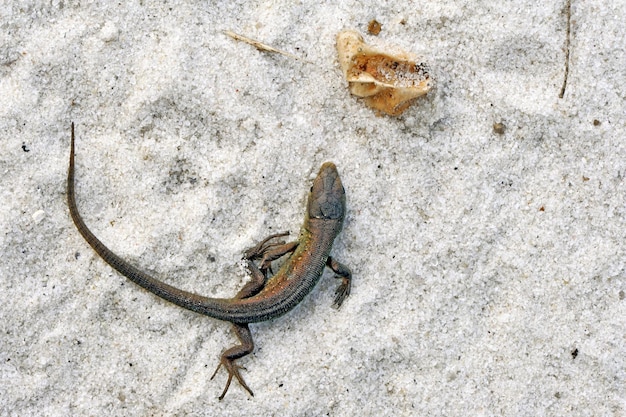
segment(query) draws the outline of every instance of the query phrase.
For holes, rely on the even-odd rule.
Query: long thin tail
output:
[[[211,314],[211,304],[222,304],[225,300],[209,298],[178,289],[159,280],[140,270],[123,259],[108,248],[94,235],[84,222],[77,208],[75,194],[75,146],[74,123],[71,124],[71,145],[67,184],[67,199],[71,217],[76,227],[87,242],[104,261],[121,274],[145,289],[164,299],[189,310],[224,320],[229,318],[218,312]]]

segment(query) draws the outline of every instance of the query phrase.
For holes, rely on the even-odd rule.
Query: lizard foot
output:
[[[288,253],[294,252],[299,243],[298,241],[287,243],[281,240],[276,242],[271,242],[272,239],[287,236],[289,232],[283,232],[285,233],[275,234],[270,236],[255,246],[248,249],[244,252],[244,259],[250,261],[255,260],[259,260],[258,270],[266,277],[268,270],[271,274],[271,263]]]
[[[213,374],[210,379],[212,380],[223,365],[226,369],[228,373],[228,377],[225,388],[219,398],[221,401],[225,396],[229,388],[232,381],[233,375],[242,387],[252,396],[254,396],[252,391],[245,382],[240,374],[239,370],[245,368],[235,364],[233,360],[226,358],[222,358],[217,368]]]
[[[265,253],[273,247],[279,246],[285,243],[284,241],[280,241],[272,243],[269,242],[276,238],[284,237],[289,235],[289,232],[282,232],[275,234],[271,235],[253,247],[249,248],[244,251],[244,259],[251,260],[258,259],[262,258]]]
[[[335,278],[342,279],[342,282],[335,292],[335,298],[333,304],[333,308],[339,308],[342,304],[345,298],[349,296],[351,288],[352,275],[350,269],[346,266],[332,258],[333,257],[328,257],[326,264],[336,275]]]
[[[234,376],[242,387],[252,396],[254,396],[253,392],[247,385],[238,371],[243,368],[235,363],[236,360],[251,353],[254,348],[252,337],[248,324],[239,324],[233,323],[233,329],[241,344],[232,347],[223,352],[218,366],[210,379],[213,379],[223,364],[228,373],[228,377],[226,385],[219,399],[222,400],[227,392]]]
[[[333,308],[339,308],[342,304],[345,298],[349,296],[351,288],[351,279],[343,278],[342,282],[335,292],[335,298],[333,304]]]

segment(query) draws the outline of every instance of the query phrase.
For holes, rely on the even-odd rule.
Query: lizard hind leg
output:
[[[228,373],[228,377],[225,388],[219,398],[220,401],[224,398],[229,388],[234,376],[241,386],[252,396],[254,396],[253,392],[248,386],[241,375],[239,370],[244,368],[236,364],[235,360],[239,359],[251,353],[254,349],[254,345],[251,333],[247,324],[233,324],[233,328],[241,344],[232,347],[223,352],[220,359],[220,363],[211,378],[211,381],[223,365]]]
[[[250,281],[235,295],[234,299],[243,299],[251,297],[257,294],[264,288],[267,278],[267,270],[270,266],[272,261],[286,254],[294,251],[299,242],[286,243],[282,241],[272,243],[271,240],[280,237],[287,236],[289,233],[280,233],[270,236],[255,246],[245,251],[244,257],[247,261],[247,267],[251,277]],[[239,371],[242,367],[236,364],[235,361],[251,353],[255,347],[248,324],[239,324],[233,323],[233,329],[241,344],[231,347],[222,353],[219,364],[212,376],[211,381],[223,365],[229,374],[226,385],[219,399],[222,400],[226,394],[234,376],[239,383],[252,397],[254,394],[245,382]],[[260,258],[260,267],[256,266],[254,261]]]

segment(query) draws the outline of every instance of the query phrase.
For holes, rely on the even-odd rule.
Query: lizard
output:
[[[321,277],[325,267],[329,267],[342,281],[336,291],[333,306],[339,308],[351,290],[352,275],[350,269],[329,255],[335,238],[342,229],[346,208],[345,191],[335,165],[331,162],[323,163],[313,183],[308,198],[304,222],[297,240],[287,243],[277,239],[287,236],[289,232],[274,234],[244,252],[244,258],[250,279],[233,298],[212,298],[203,296],[174,287],[154,277],[128,262],[108,248],[86,225],[77,208],[75,188],[75,145],[74,122],[71,126],[71,141],[67,185],[67,201],[71,218],[78,231],[100,258],[119,273],[150,292],[181,307],[213,318],[231,323],[239,344],[225,350],[221,355],[218,366],[212,376],[211,381],[223,365],[229,374],[226,385],[219,399],[224,399],[234,377],[252,397],[253,393],[238,371],[243,368],[234,362],[254,351],[254,344],[248,324],[272,320],[295,308],[315,286]],[[290,254],[274,275],[271,269],[271,262]]]

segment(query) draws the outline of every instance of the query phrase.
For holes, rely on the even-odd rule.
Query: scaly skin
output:
[[[75,196],[75,177],[74,126],[72,122],[70,156],[67,183],[67,195],[70,214],[76,227],[87,242],[103,260],[125,277],[158,296],[179,306],[221,320],[231,322],[241,343],[225,351],[222,355],[219,367],[224,365],[230,375],[220,399],[226,394],[233,377],[252,395],[254,395],[239,373],[240,368],[234,361],[252,352],[254,346],[248,324],[270,320],[286,313],[298,305],[315,286],[322,274],[325,266],[330,267],[343,280],[336,293],[334,305],[338,308],[350,293],[351,274],[348,268],[331,258],[330,253],[334,239],[341,230],[345,212],[345,193],[335,165],[329,162],[323,164],[314,182],[309,195],[304,223],[297,241],[285,244],[284,242],[271,243],[273,239],[287,235],[286,233],[271,236],[244,253],[252,279],[235,297],[226,299],[206,297],[182,290],[162,282],[129,263],[109,249],[89,230],[78,211]],[[275,275],[268,277],[271,262],[288,253],[292,253]],[[260,262],[258,267],[254,261]]]

